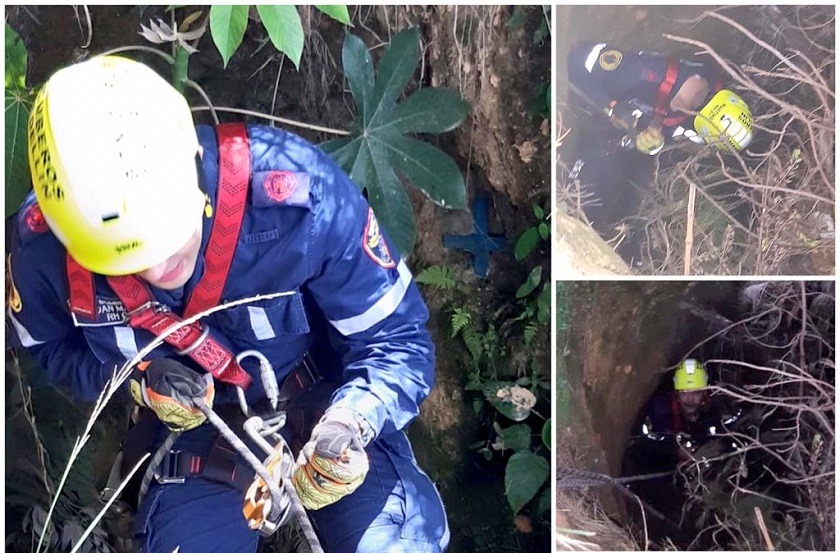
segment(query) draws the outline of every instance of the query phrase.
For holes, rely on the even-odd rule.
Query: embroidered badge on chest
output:
[[[372,209],[373,208],[369,208],[368,215],[363,238],[363,249],[374,262],[383,268],[390,269],[396,266],[394,258],[393,258],[382,234],[377,220]]]
[[[290,198],[294,193],[297,186],[297,177],[295,173],[288,171],[271,171],[265,178],[263,185],[267,197],[276,202],[282,202]]]
[[[601,53],[599,57],[599,64],[602,69],[606,71],[611,71],[617,68],[620,64],[622,60],[622,53],[618,50],[608,50]]]

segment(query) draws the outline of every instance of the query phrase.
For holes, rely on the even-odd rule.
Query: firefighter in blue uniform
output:
[[[633,260],[639,255],[643,234],[631,221],[637,220],[644,187],[653,172],[653,157],[667,145],[679,141],[690,141],[699,145],[709,143],[722,150],[743,150],[752,140],[753,121],[747,104],[735,93],[721,88],[718,74],[709,64],[682,60],[647,52],[627,51],[605,42],[580,42],[573,44],[567,56],[570,105],[576,108],[564,122],[568,127],[577,129],[575,144],[569,158],[568,182],[579,180],[585,197],[592,197],[584,205],[587,218],[606,238],[618,229],[625,235],[616,250],[626,259]],[[576,120],[571,116],[580,111],[591,115]]]
[[[722,88],[718,72],[707,63],[681,60],[649,52],[626,52],[606,43],[580,42],[574,45],[568,55],[569,80],[586,101],[607,116],[611,124],[625,132],[625,143],[634,145],[638,151],[652,155],[659,153],[666,143],[686,139],[700,144],[707,142],[741,151],[751,142],[753,121],[747,104],[734,92]]]
[[[297,461],[293,481],[327,551],[443,551],[450,536],[437,489],[417,465],[403,429],[417,416],[419,403],[427,396],[434,382],[434,349],[425,326],[428,312],[405,263],[389,245],[366,201],[352,182],[326,155],[300,138],[280,130],[256,125],[247,128],[249,183],[242,214],[231,218],[240,228],[216,304],[279,292],[291,293],[216,312],[203,320],[199,338],[184,348],[175,341],[157,347],[134,370],[129,388],[134,399],[152,410],[169,428],[182,432],[173,450],[205,452],[216,433],[190,401],[196,397],[218,407],[237,401],[235,382],[253,381],[245,392],[249,403],[258,403],[266,395],[255,367],[227,362],[224,372],[212,372],[213,355],[255,349],[267,356],[282,383],[312,346],[316,318],[324,318],[340,359],[340,382]],[[183,97],[146,65],[109,55],[70,66],[53,75],[37,97],[29,122],[29,152],[34,191],[20,210],[8,261],[11,280],[8,316],[13,338],[40,360],[54,382],[84,402],[95,400],[115,371],[155,338],[149,322],[181,314],[205,279],[220,274],[215,246],[216,218],[229,217],[227,204],[220,206],[219,172],[236,172],[211,127],[195,126]],[[190,474],[180,483],[153,483],[139,508],[136,532],[144,551],[256,551],[259,535],[249,529],[242,514],[243,492],[233,486]],[[127,309],[126,281],[151,294],[141,307]]]

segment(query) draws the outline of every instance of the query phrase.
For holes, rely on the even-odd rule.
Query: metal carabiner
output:
[[[266,356],[257,350],[247,350],[237,355],[236,360],[240,365],[243,359],[250,357],[254,357],[259,361],[260,367],[260,374],[264,389],[272,409],[276,410],[279,403],[279,388],[276,376],[270,362]],[[237,392],[241,410],[246,417],[252,416],[251,415],[243,389],[237,386]]]

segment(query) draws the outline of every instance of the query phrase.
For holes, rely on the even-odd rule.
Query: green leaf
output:
[[[393,125],[402,132],[436,134],[451,131],[463,122],[471,108],[470,104],[462,99],[456,91],[442,88],[426,88],[418,91],[397,106],[394,119],[387,123]]]
[[[414,115],[421,113],[432,122],[426,128],[449,128],[464,110],[463,102],[453,93],[423,93],[416,101],[406,100],[407,107],[397,107],[396,102],[412,75],[419,60],[419,37],[417,29],[408,29],[396,34],[381,58],[379,76],[375,79],[370,55],[362,40],[349,34],[343,46],[342,58],[348,83],[357,107],[357,119],[350,137],[326,143],[323,147],[350,176],[360,189],[367,190],[369,202],[377,214],[380,224],[403,256],[409,254],[414,247],[415,233],[413,210],[405,189],[397,174],[422,191],[440,206],[463,207],[467,204],[464,180],[454,160],[430,144],[403,136],[402,123],[419,121]],[[432,116],[424,99],[435,98],[442,115]],[[425,128],[416,123],[409,128]],[[455,101],[455,106],[445,105]]]
[[[6,89],[5,98],[5,218],[9,216],[18,210],[22,202],[31,189],[31,179],[28,168],[27,145],[27,123],[30,109],[28,97],[24,92],[12,92]]]
[[[325,14],[346,25],[350,25],[350,17],[346,5],[315,5],[316,8]]]
[[[420,272],[415,278],[416,283],[424,284],[446,290],[455,288],[457,283],[454,277],[452,268],[447,266],[432,265]]]
[[[531,253],[538,242],[539,238],[539,234],[537,228],[531,226],[518,237],[515,247],[515,259],[519,261],[525,258]]]
[[[530,427],[526,424],[517,424],[504,429],[499,432],[504,442],[505,449],[511,449],[516,452],[518,451],[529,450],[531,441]]]
[[[551,508],[551,491],[550,487],[546,487],[540,494],[538,500],[537,513],[540,514],[548,512]]]
[[[543,443],[550,451],[551,449],[552,434],[551,429],[551,418],[548,418],[545,422],[542,429],[541,435]]]
[[[415,186],[425,193],[433,201],[442,207],[463,209],[466,205],[466,193],[465,184],[459,168],[452,158],[430,144],[400,135],[386,137],[386,141],[374,143],[389,151],[391,161],[397,171],[402,174]]]
[[[390,45],[381,58],[378,78],[375,84],[372,101],[373,111],[365,122],[365,126],[375,127],[384,125],[388,116],[393,115],[393,107],[398,97],[403,92],[419,61],[419,30],[415,27],[404,30],[393,36]]]
[[[23,42],[11,26],[6,21],[5,28],[5,89],[20,90],[26,90],[25,80],[27,65],[27,52]]]
[[[369,52],[363,41],[355,35],[348,34],[345,39],[342,54],[342,61],[345,74],[352,95],[356,104],[358,120],[363,124],[369,121],[370,105],[373,97],[374,81],[374,73],[372,60]]]
[[[520,286],[516,293],[516,298],[522,298],[527,296],[536,289],[536,287],[540,284],[542,277],[542,266],[538,266],[534,267],[528,277],[525,283]]]
[[[298,70],[304,44],[304,34],[300,18],[296,7],[292,5],[274,5],[256,4],[257,11],[271,41],[278,50],[286,55],[294,64]]]
[[[248,20],[248,13],[249,9],[247,5],[226,6],[222,5],[213,5],[210,9],[210,30],[213,41],[222,57],[223,61],[223,67],[226,67],[230,59],[242,41]]]
[[[480,413],[484,403],[482,399],[477,397],[473,399],[472,403],[472,407],[475,414],[477,415]]]
[[[549,226],[544,222],[542,222],[537,226],[540,237],[544,240],[547,240],[549,237],[549,232],[550,234]]]
[[[544,211],[540,205],[536,204],[533,207],[533,211],[535,216],[538,220],[542,220],[544,217]]]
[[[537,493],[542,485],[548,478],[550,470],[549,463],[544,458],[527,451],[521,451],[514,454],[508,461],[505,472],[505,488],[508,501],[514,514],[518,513]]]

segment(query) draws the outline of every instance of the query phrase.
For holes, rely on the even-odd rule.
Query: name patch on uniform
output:
[[[606,71],[611,71],[617,68],[620,64],[622,60],[622,53],[618,50],[608,50],[601,53],[599,57],[599,64],[602,69]]]
[[[383,268],[390,269],[396,266],[396,262],[393,258],[382,234],[377,220],[372,209],[373,208],[369,208],[368,215],[363,238],[363,249],[374,262]]]
[[[309,177],[307,173],[287,171],[265,171],[254,173],[252,177],[252,201],[255,206],[262,207],[268,207],[282,204],[295,206],[306,207],[310,206],[309,193]]]

